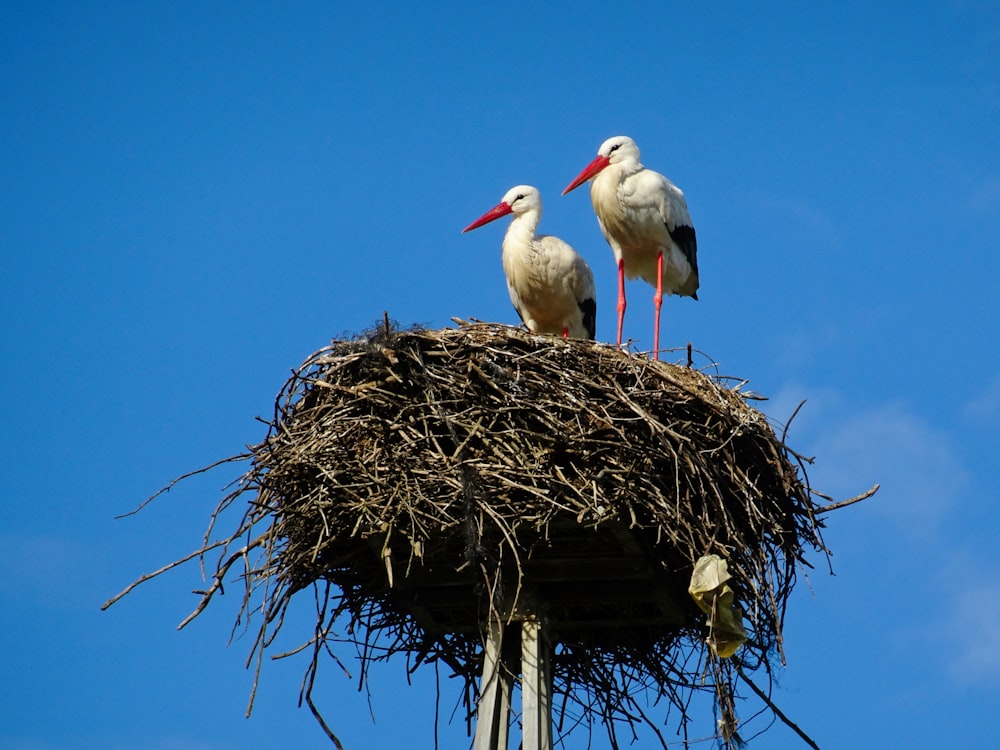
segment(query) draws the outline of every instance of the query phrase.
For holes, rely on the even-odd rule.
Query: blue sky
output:
[[[1000,322],[995,295],[1000,267],[1000,6],[971,0],[938,3],[764,4],[732,10],[699,3],[452,4],[4,3],[0,7],[0,220],[3,418],[0,619],[6,654],[0,669],[0,749],[145,748],[160,750],[327,746],[308,711],[295,706],[304,661],[266,664],[254,714],[246,720],[248,638],[225,647],[239,602],[228,596],[179,634],[174,627],[193,607],[200,574],[190,566],[145,586],[104,614],[98,606],[128,582],[195,547],[231,471],[191,480],[133,518],[113,520],[175,476],[241,450],[264,435],[259,422],[291,368],[333,337],[368,327],[385,309],[400,322],[446,327],[452,316],[515,323],[500,267],[501,224],[459,234],[516,183],[535,184],[546,202],[541,231],[565,238],[592,264],[598,290],[598,339],[614,338],[615,268],[584,191],[558,195],[611,134],[635,137],[645,162],[683,187],[699,235],[700,301],[667,299],[662,313],[664,345],[692,344],[770,399],[764,410],[781,421],[807,398],[788,439],[800,452],[818,457],[810,478],[823,491],[844,498],[882,482],[877,498],[828,517],[834,577],[820,560],[791,600],[777,701],[823,748],[989,746],[996,740],[989,718],[1000,699],[1000,512],[996,425],[1000,415]],[[347,747],[432,746],[434,675],[408,683],[401,663],[375,670],[371,700],[330,663],[316,695]],[[642,349],[652,337],[652,289],[633,281],[624,332]],[[441,747],[465,747],[462,720],[447,721],[457,697],[442,677]],[[780,725],[753,746],[804,747]]]

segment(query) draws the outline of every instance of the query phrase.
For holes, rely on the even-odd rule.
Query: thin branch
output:
[[[785,443],[789,429],[793,421],[806,402],[804,398],[796,407],[791,415],[785,423],[781,437],[781,442]]]
[[[252,453],[240,454],[219,460],[211,464],[195,470],[186,473],[174,479],[168,484],[149,497],[133,510],[114,517],[117,520],[122,519],[136,514],[152,502],[161,495],[169,491],[180,482],[187,479],[209,471],[221,465],[247,460],[253,457]]]
[[[824,514],[834,510],[848,506],[872,497],[880,488],[880,484],[877,483],[868,490],[854,497],[841,501],[832,503],[815,509],[816,514]]]
[[[218,547],[223,546],[228,543],[228,539],[214,543],[207,547],[199,549],[171,563],[170,563],[151,573],[145,574],[130,584],[123,590],[111,598],[101,605],[101,610],[104,611],[142,584],[211,550]]]
[[[761,690],[745,673],[737,662],[736,669],[744,683],[748,685],[752,690],[784,724],[794,731],[802,740],[815,750],[821,750],[816,742],[808,735],[795,723],[782,712],[773,702],[770,697]]]

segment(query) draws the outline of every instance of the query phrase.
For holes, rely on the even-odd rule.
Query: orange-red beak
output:
[[[496,206],[461,231],[464,233],[507,215],[512,214],[512,209],[509,204],[502,202]]]
[[[596,175],[602,170],[609,165],[610,161],[608,156],[598,155],[565,189],[561,195],[565,195]]]

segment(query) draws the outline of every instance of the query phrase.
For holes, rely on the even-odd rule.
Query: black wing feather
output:
[[[583,319],[583,324],[588,334],[590,340],[595,339],[596,333],[596,300],[592,297],[579,302],[578,305],[582,313]]]
[[[697,243],[695,230],[692,226],[686,225],[679,225],[671,229],[669,225],[665,225],[671,238],[677,245],[685,256],[691,266],[694,273],[698,275],[697,254]]]

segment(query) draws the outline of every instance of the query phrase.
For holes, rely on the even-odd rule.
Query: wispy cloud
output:
[[[789,444],[801,452],[815,454],[817,461],[810,471],[810,480],[817,489],[838,497],[848,497],[878,483],[883,487],[871,504],[896,525],[911,533],[922,533],[933,529],[947,515],[969,483],[969,476],[949,438],[903,404],[889,403],[870,406],[852,406],[842,394],[830,389],[818,389],[814,392],[800,385],[790,385],[775,398],[768,411],[780,419],[786,419],[803,398],[809,398],[792,425]]]
[[[775,348],[775,363],[786,371],[795,371],[811,365],[842,346],[846,337],[845,328],[831,320],[822,320],[808,330],[801,328],[790,330],[778,337]]]
[[[906,586],[921,604],[908,603],[904,609],[921,617],[900,625],[893,637],[896,642],[907,641],[909,648],[941,656],[940,674],[961,687],[995,686],[1000,666],[1000,573],[991,547],[975,544],[964,537],[961,545],[955,544],[945,527],[950,513],[970,487],[972,478],[949,434],[900,402],[857,406],[840,391],[790,384],[768,403],[768,414],[785,420],[805,397],[809,399],[793,422],[788,442],[793,448],[817,456],[809,477],[816,488],[842,499],[879,482],[883,489],[865,505],[885,521],[881,533],[891,527],[903,532],[891,539],[880,538],[878,555],[888,557],[884,570],[873,557],[871,586]],[[967,413],[984,419],[1000,417],[1000,375],[968,406]],[[908,583],[892,577],[899,574],[917,576]],[[899,594],[886,592],[886,596],[895,600]]]
[[[946,515],[968,484],[968,474],[946,436],[899,404],[887,404],[849,417],[819,442],[818,450],[835,466],[843,468],[832,473],[830,481],[849,475],[865,487],[878,482],[883,485],[883,493],[878,504],[909,530],[923,530],[934,527]]]
[[[940,616],[931,620],[922,634],[927,644],[933,644],[934,650],[941,657],[943,673],[959,688],[997,687],[996,675],[1000,670],[1000,570],[990,550],[961,549],[953,552],[951,558],[935,577],[931,585],[944,594],[941,598]]]
[[[782,387],[778,392],[763,403],[763,409],[777,428],[779,433],[787,426],[790,434],[789,444],[795,447],[800,443],[814,441],[828,423],[831,415],[835,415],[843,410],[845,398],[837,391],[830,388],[814,387],[799,383],[790,383]]]
[[[960,684],[985,684],[996,685],[996,676],[1000,670],[1000,582],[994,580],[967,587],[955,593],[954,607],[948,620],[945,634],[951,658],[947,666],[950,676]]]
[[[993,423],[1000,417],[1000,373],[998,373],[988,380],[982,390],[971,398],[965,405],[963,411],[965,416],[970,420],[978,424]]]

